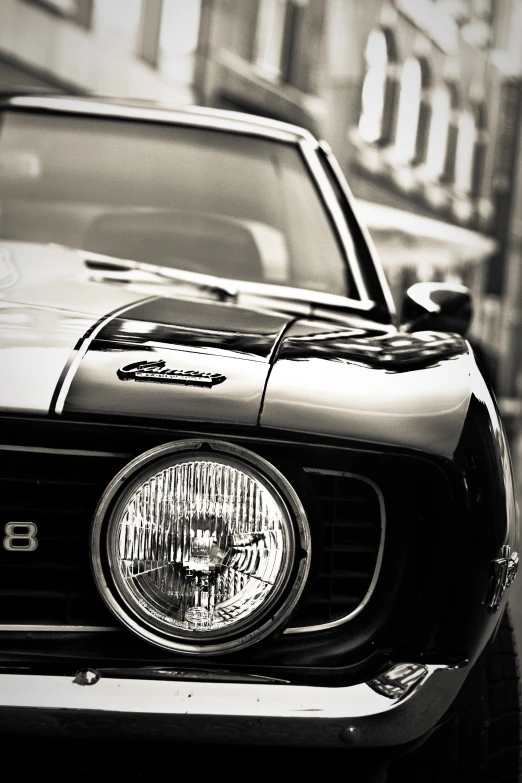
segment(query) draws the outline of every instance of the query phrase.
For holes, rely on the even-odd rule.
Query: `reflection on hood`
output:
[[[467,342],[460,335],[428,332],[386,334],[358,329],[351,329],[319,334],[311,322],[309,334],[292,335],[290,331],[284,341],[279,356],[286,359],[301,360],[317,357],[333,361],[356,363],[364,367],[382,369],[391,372],[411,371],[436,364],[442,360],[467,353]]]

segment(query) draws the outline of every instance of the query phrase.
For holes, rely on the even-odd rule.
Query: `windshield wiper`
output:
[[[251,306],[255,303],[259,307],[270,307],[287,312],[312,315],[326,319],[342,320],[354,314],[379,321],[383,320],[379,307],[373,302],[356,300],[335,294],[288,286],[262,282],[229,280],[213,275],[113,257],[88,251],[78,250],[86,266],[91,270],[100,272],[103,280],[133,284],[163,285],[168,284],[186,285],[207,293],[221,302],[231,302]]]
[[[129,283],[163,284],[168,283],[179,283],[191,286],[201,291],[205,291],[214,296],[220,301],[224,302],[237,301],[239,290],[233,283],[211,275],[167,267],[108,256],[87,251],[79,251],[87,268],[103,273],[103,279]]]

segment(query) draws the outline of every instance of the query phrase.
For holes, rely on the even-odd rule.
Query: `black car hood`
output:
[[[79,252],[50,245],[2,243],[0,261],[5,286],[0,291],[0,348],[3,359],[3,380],[0,386],[0,407],[5,411],[89,418],[103,416],[267,427],[412,447],[450,456],[458,441],[470,398],[471,361],[466,342],[455,336],[427,334],[406,335],[345,313],[341,323],[270,309],[177,296],[175,287],[116,285],[91,278]]]
[[[104,324],[90,344],[73,377],[64,397],[63,407],[58,412],[69,414],[127,415],[160,419],[253,425],[257,423],[274,349],[282,332],[290,321],[289,317],[223,304],[183,299],[155,298],[135,305]]]

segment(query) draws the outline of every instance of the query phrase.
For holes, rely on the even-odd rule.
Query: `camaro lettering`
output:
[[[163,383],[171,383],[197,386],[210,388],[225,381],[226,377],[219,373],[202,372],[195,370],[184,370],[167,368],[165,360],[158,360],[149,362],[143,361],[129,364],[119,369],[117,372],[118,377],[122,380],[149,381]]]

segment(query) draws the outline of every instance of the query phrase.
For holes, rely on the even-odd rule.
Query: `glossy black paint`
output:
[[[519,530],[511,460],[506,435],[495,402],[477,369],[472,376],[473,393],[461,438],[453,460],[459,513],[457,529],[458,547],[462,555],[455,574],[453,592],[460,600],[449,603],[446,610],[448,615],[446,622],[454,626],[454,643],[463,645],[465,639],[470,646],[483,646],[500,618],[497,613],[484,622],[485,606],[484,602],[492,574],[492,560],[500,556],[501,547],[506,543],[516,552],[519,547]]]
[[[307,453],[313,464],[355,472],[374,480],[383,493],[388,518],[382,574],[368,606],[356,619],[327,631],[281,636],[240,654],[226,656],[227,665],[258,673],[274,672],[304,683],[326,677],[333,683],[357,681],[363,674],[372,676],[390,661],[457,662],[477,658],[498,621],[487,613],[482,602],[489,583],[491,563],[504,543],[517,547],[508,449],[495,406],[464,340],[457,336],[434,333],[403,334],[355,315],[320,320],[205,300],[160,298],[130,307],[123,316],[110,319],[90,345],[78,368],[65,402],[62,422],[27,421],[25,437],[34,446],[40,430],[43,444],[59,445],[58,432],[64,433],[65,443],[88,447],[88,440],[133,457],[151,446],[196,432],[242,443],[268,459],[286,475],[306,503],[316,542],[320,541],[321,515],[310,489],[297,467]],[[303,400],[307,401],[307,422],[313,421],[313,411],[324,408],[327,392],[335,395],[337,408],[331,407],[332,432],[299,432],[295,415],[297,387],[287,386],[289,416],[270,417],[272,388],[280,366],[286,363],[291,377],[304,370]],[[117,370],[134,362],[161,360],[180,370],[222,373],[227,379],[213,389],[174,388],[119,380]],[[136,640],[110,637],[91,639],[92,661],[121,659],[124,647],[131,656],[159,662],[178,658],[153,651]],[[363,432],[347,428],[348,408],[365,406],[369,389],[376,387],[388,407],[372,445],[370,423]],[[445,379],[448,398],[439,411],[440,422],[450,420],[455,446],[438,453],[430,439],[439,427],[430,429],[434,411],[434,378]],[[73,656],[83,640],[48,635],[37,647],[42,660],[60,657],[59,649]],[[323,387],[321,397],[313,390],[314,371],[322,383],[328,366],[338,367],[340,388]],[[4,657],[26,659],[25,642],[15,634],[4,644]],[[411,430],[419,440],[408,445],[411,410],[403,404],[408,393],[419,405],[420,425]],[[19,439],[24,430],[23,422],[7,418],[3,431]],[[385,389],[394,378],[400,381],[392,397]],[[364,385],[354,385],[354,370],[363,373]],[[370,422],[384,412],[369,407]]]
[[[483,405],[474,397],[454,461],[394,448],[371,449],[368,445],[339,439],[292,435],[277,431],[253,432],[250,428],[180,427],[107,419],[98,423],[3,419],[2,424],[6,437],[33,445],[52,443],[58,448],[70,448],[81,442],[85,448],[119,450],[121,464],[154,445],[206,433],[243,445],[273,462],[295,486],[309,513],[315,544],[320,540],[321,513],[297,466],[305,462],[327,468],[350,470],[375,480],[382,489],[386,505],[388,530],[381,579],[367,608],[353,621],[330,630],[300,635],[282,635],[242,653],[215,658],[208,665],[291,678],[294,682],[350,683],[375,674],[392,661],[412,660],[427,663],[459,663],[477,658],[495,627],[497,619],[488,614],[482,602],[488,584],[491,558],[496,556],[496,545],[506,539],[516,546],[516,536],[503,509],[501,441],[492,442],[488,434],[479,447],[488,449],[481,470],[496,472],[497,480],[491,486],[479,472],[471,489],[467,483],[476,466],[469,461],[476,448],[476,432],[485,422],[476,418]],[[158,664],[172,661],[188,665],[188,657],[165,654],[123,633],[90,637],[47,633],[27,647],[24,635],[11,634],[4,644],[3,660],[48,660],[75,656],[82,648],[94,665],[104,660],[120,661],[129,657]],[[477,481],[483,483],[474,506],[469,491],[477,492]],[[488,517],[494,503],[498,525]]]
[[[110,320],[92,342],[75,375],[65,400],[64,416],[95,413],[199,421],[225,421],[233,423],[254,425],[257,421],[270,366],[270,357],[292,316],[202,300],[172,299],[159,298],[127,310],[123,317]],[[225,380],[218,385],[212,384],[205,388],[183,385],[157,384],[152,391],[149,384],[130,384],[122,380],[122,368],[143,362],[161,362],[182,372],[224,376]]]
[[[155,343],[170,347],[203,348],[206,352],[216,349],[268,361],[280,333],[290,320],[288,316],[230,305],[195,300],[158,298],[152,301],[137,305],[125,313],[125,317],[111,320],[97,336],[97,342],[115,343],[147,349]]]
[[[353,323],[353,329],[317,326],[311,320],[302,320],[285,331],[267,386],[260,422],[263,427],[272,427],[324,435],[339,436],[351,440],[410,448],[451,458],[458,442],[468,406],[470,394],[469,374],[472,360],[466,343],[460,337],[426,332],[410,335],[380,329],[374,324]]]
[[[457,335],[431,332],[424,332],[420,334],[404,334],[380,330],[369,325],[365,328],[360,326],[346,329],[332,325],[324,326],[309,320],[296,322],[286,331],[277,358],[300,360],[312,358],[319,358],[337,362],[352,362],[369,368],[383,369],[389,372],[403,372],[419,370],[459,355],[467,354],[468,349],[464,340]]]
[[[292,636],[279,636],[240,654],[223,656],[212,661],[212,665],[232,665],[257,671],[267,668],[284,671],[298,681],[317,676],[327,677],[333,681],[353,680],[362,670],[371,671],[383,664],[393,652],[393,638],[383,647],[376,647],[376,641],[389,623],[391,630],[403,607],[393,610],[404,580],[404,566],[408,560],[408,539],[418,519],[412,498],[405,507],[395,489],[397,482],[405,483],[415,477],[417,500],[424,493],[433,509],[440,508],[445,486],[442,474],[428,463],[406,455],[349,448],[340,444],[310,443],[273,436],[261,437],[251,434],[228,431],[214,435],[245,446],[267,459],[284,473],[298,491],[307,508],[317,551],[313,554],[311,581],[316,579],[322,530],[322,509],[317,506],[315,492],[298,466],[306,464],[325,469],[345,469],[379,480],[385,497],[392,533],[387,539],[385,568],[368,612],[364,612],[354,621],[331,631]],[[57,448],[70,448],[79,442],[96,451],[106,447],[123,455],[116,460],[103,460],[103,469],[116,473],[119,467],[151,446],[196,434],[182,431],[133,426],[97,425],[30,420],[23,422],[4,421],[6,433],[13,442],[25,430],[34,447],[51,439]],[[92,659],[119,659],[123,656],[150,661],[187,660],[185,656],[168,655],[126,634],[89,638],[88,645]],[[64,636],[58,646],[59,635],[42,640],[41,656],[74,655],[74,650],[82,645],[82,637]],[[11,634],[11,640],[4,650],[8,657],[17,650],[25,659],[23,639]],[[409,597],[405,594],[408,602],[419,593],[420,587]],[[82,466],[89,466],[84,457]],[[36,651],[33,640],[30,650]]]
[[[327,444],[338,433],[336,446],[341,448],[331,466],[360,473],[375,481],[384,493],[388,522],[383,571],[374,596],[361,617],[330,631],[278,639],[276,648],[264,647],[242,653],[242,660],[258,667],[261,660],[277,667],[290,656],[292,669],[329,670],[335,678],[353,661],[375,649],[394,659],[436,661],[475,659],[496,625],[496,618],[488,615],[483,604],[491,573],[491,563],[505,542],[516,548],[513,498],[505,495],[512,485],[508,450],[495,406],[464,340],[457,335],[435,333],[401,334],[354,317],[351,325],[315,320],[251,311],[236,306],[184,300],[157,300],[134,307],[124,318],[111,320],[90,347],[73,382],[63,414],[67,417],[123,417],[128,423],[139,418],[169,419],[179,427],[191,421],[200,432],[224,420],[225,401],[209,396],[217,390],[194,390],[184,409],[172,395],[173,389],[148,388],[138,403],[136,384],[121,383],[115,370],[106,375],[107,357],[115,368],[127,365],[132,357],[167,358],[169,366],[179,365],[178,357],[190,355],[202,371],[221,369],[228,379],[228,365],[240,361],[241,372],[252,381],[252,367],[264,367],[246,416],[240,421],[238,399],[230,409],[228,424],[262,428],[251,434],[256,450],[280,468],[305,497],[308,489],[292,466],[298,457],[286,456],[263,442],[273,430],[276,441],[294,440],[298,434],[293,416],[267,421],[273,373],[282,361],[306,369],[315,362],[337,365],[348,385],[335,392],[340,399],[338,410],[332,409],[333,433],[301,433],[303,447],[315,440]],[[401,440],[411,420],[411,411],[402,405],[414,378],[417,403],[422,388],[426,436],[433,416],[433,378],[441,377],[450,393],[454,362],[469,397],[457,393],[458,417],[450,398],[440,410],[441,422],[452,416],[453,447],[432,454],[428,436],[419,452],[410,451]],[[379,431],[389,438],[397,431],[396,441],[371,445],[358,432],[347,430],[343,399],[351,393],[349,408],[366,402],[368,387],[354,387],[349,374],[355,366],[368,373],[364,376],[384,391],[387,378],[401,378],[395,401],[386,396],[388,408]],[[326,401],[305,388],[308,423]],[[288,410],[297,404],[289,387]],[[237,436],[230,430],[223,436],[232,440]],[[399,416],[400,427],[392,429]]]
[[[59,250],[60,288],[49,279],[40,289],[28,279],[42,248],[34,246],[20,249],[21,267],[28,253],[25,295],[32,304],[45,293],[45,306],[51,312],[96,292],[112,305],[93,307],[71,358],[71,378],[61,378],[64,403],[47,417],[48,401],[21,413],[9,394],[1,422],[4,446],[65,449],[65,460],[77,449],[111,452],[107,481],[128,461],[151,447],[190,437],[217,438],[245,446],[277,467],[292,484],[307,510],[313,539],[310,590],[318,577],[325,513],[305,467],[354,473],[375,482],[382,494],[387,517],[382,570],[368,605],[351,621],[308,633],[280,633],[243,652],[206,660],[173,654],[152,647],[124,631],[102,634],[2,632],[1,665],[30,666],[67,674],[79,660],[90,666],[114,665],[135,670],[137,661],[142,664],[231,670],[236,676],[277,676],[299,684],[343,685],[364,682],[397,661],[463,665],[480,657],[499,622],[483,604],[491,576],[491,563],[505,544],[518,548],[518,533],[509,452],[498,412],[466,342],[458,335],[430,331],[437,327],[464,332],[467,294],[449,298],[455,312],[440,298],[423,312],[410,310],[408,328],[425,330],[404,334],[393,323],[393,310],[370,254],[363,255],[369,267],[363,273],[371,300],[331,306],[298,300],[290,302],[259,292],[240,301],[216,289],[188,300],[172,292],[140,304],[132,304],[145,295],[141,287],[123,279],[111,287],[94,276],[79,254],[69,248]],[[218,384],[197,388],[179,384],[129,382],[124,369],[146,362],[224,380]],[[327,158],[321,161],[352,232],[355,224],[348,196]],[[44,338],[50,351],[55,350],[53,318],[46,318]],[[92,325],[121,305],[127,308],[121,316],[107,317],[93,338]],[[65,351],[73,349],[77,333],[68,327]],[[307,143],[314,150],[313,139],[285,137],[286,143]],[[262,130],[244,121],[243,132],[264,134]],[[65,274],[75,254],[78,267]],[[95,114],[98,109],[81,107],[77,111]],[[373,715],[367,722],[370,730],[378,724]],[[157,114],[145,121],[166,121]],[[62,111],[58,104],[41,110]]]
[[[75,373],[63,407],[63,415],[117,415],[254,425],[326,435],[338,434],[349,439],[416,448],[449,457],[457,444],[469,401],[469,347],[459,336],[425,332],[410,336],[355,315],[330,313],[330,320],[237,305],[174,297],[154,299],[126,310],[124,316],[110,319],[88,347]],[[217,388],[205,391],[172,386],[155,390],[153,399],[141,384],[121,384],[121,368],[131,364],[160,361],[181,371],[224,375],[227,380]]]

